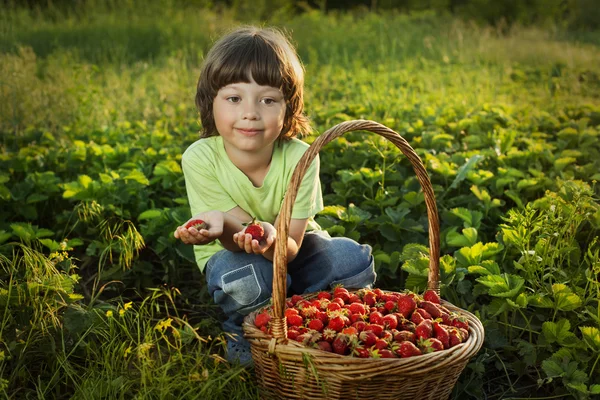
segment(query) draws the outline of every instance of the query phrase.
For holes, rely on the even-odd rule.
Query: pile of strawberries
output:
[[[405,358],[447,349],[466,341],[469,335],[468,320],[443,306],[437,293],[432,290],[425,291],[423,297],[411,292],[391,292],[378,289],[362,289],[352,293],[342,287],[337,287],[331,292],[319,292],[316,297],[309,299],[299,296],[293,296],[288,300],[285,315],[287,322],[287,337],[308,346],[339,354],[363,358]],[[265,333],[270,334],[271,308],[266,308],[255,317],[255,325]]]

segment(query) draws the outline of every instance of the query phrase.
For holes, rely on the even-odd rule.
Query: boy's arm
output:
[[[183,243],[195,245],[202,245],[210,243],[217,239],[219,239],[226,250],[235,251],[242,251],[233,238],[234,233],[238,232],[244,229],[243,223],[251,220],[251,218],[244,210],[239,207],[235,207],[227,212],[223,212],[215,210],[201,213],[194,216],[189,220],[200,219],[205,221],[208,226],[208,229],[184,228],[187,223],[182,226],[178,227],[174,234],[175,237],[181,239]]]

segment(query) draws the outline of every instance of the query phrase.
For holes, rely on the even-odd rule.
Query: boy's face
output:
[[[223,138],[227,152],[231,156],[235,153],[242,155],[246,153],[265,154],[270,154],[274,143],[279,136],[283,127],[286,108],[284,96],[280,89],[269,86],[261,86],[252,79],[250,83],[234,83],[223,87],[218,91],[213,103],[213,113],[216,129]]]

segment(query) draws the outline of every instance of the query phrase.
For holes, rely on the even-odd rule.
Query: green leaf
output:
[[[555,377],[561,377],[564,372],[561,366],[556,362],[552,360],[544,360],[542,363],[542,368],[548,377],[552,378]]]
[[[579,327],[582,334],[583,340],[586,344],[592,351],[600,353],[600,332],[599,328],[588,326]]]
[[[600,394],[600,384],[593,384],[595,385],[591,385],[589,389],[591,395],[592,394]]]
[[[14,223],[10,225],[10,226],[13,231],[13,234],[17,236],[20,239],[24,241],[29,241],[35,238],[35,233],[31,225],[30,224],[18,223]]]
[[[555,342],[563,346],[573,346],[577,343],[577,339],[575,335],[570,331],[571,326],[569,320],[563,319],[555,323],[549,321],[542,323],[542,331],[547,341],[551,344]]]
[[[425,258],[417,259],[409,260],[405,261],[403,265],[402,264],[402,269],[410,274],[427,277],[428,275],[429,259]]]
[[[580,307],[582,303],[580,297],[572,292],[570,288],[563,284],[554,284],[552,287],[553,292],[556,306],[559,310],[564,311],[571,311]]]
[[[470,247],[477,243],[477,229],[471,227],[462,229],[462,235],[456,232],[457,227],[453,227],[451,231],[446,235],[446,241],[449,245],[459,247]]]
[[[1,230],[0,233],[0,244],[4,243],[5,242],[12,237],[13,234],[5,231],[3,230]]]
[[[137,182],[145,186],[149,185],[150,183],[146,176],[139,170],[131,170],[127,175],[122,178],[126,181],[131,180],[132,180]]]
[[[333,218],[341,219],[342,217],[346,212],[346,208],[342,206],[338,205],[335,205],[331,206],[326,206],[320,213],[319,211],[319,215],[326,216],[335,217]]]
[[[554,308],[554,303],[551,298],[550,298],[546,295],[542,293],[537,293],[532,295],[528,296],[528,303],[533,306],[543,308]]]
[[[471,171],[483,157],[482,155],[474,155],[468,159],[458,170],[458,172],[455,178],[450,186],[448,190],[453,189],[458,187],[459,183],[465,179],[469,171]]]
[[[498,297],[513,297],[517,295],[523,286],[525,281],[522,277],[510,274],[503,274],[501,275],[489,275],[476,279],[476,281],[488,287],[489,289],[488,293],[493,296]]]
[[[144,220],[157,218],[161,216],[162,214],[162,210],[158,209],[150,209],[143,212],[138,216],[138,220],[140,221]]]
[[[166,160],[158,163],[155,167],[153,173],[155,176],[176,175],[181,175],[182,171],[180,164],[173,160]]]
[[[495,261],[489,260],[484,260],[481,265],[469,266],[467,271],[472,274],[489,275],[500,275],[501,271],[498,265]]]
[[[60,244],[57,242],[53,240],[49,239],[39,239],[40,244],[41,243],[51,251],[49,252],[54,252],[60,249]]]

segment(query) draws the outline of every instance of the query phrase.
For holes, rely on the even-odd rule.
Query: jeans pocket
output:
[[[250,264],[227,273],[222,276],[222,290],[240,305],[244,306],[252,304],[253,302],[257,300],[261,293],[261,288],[258,281],[253,265]]]

